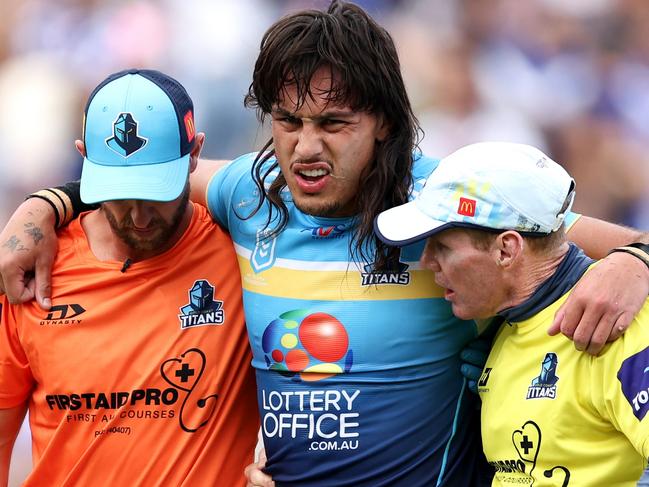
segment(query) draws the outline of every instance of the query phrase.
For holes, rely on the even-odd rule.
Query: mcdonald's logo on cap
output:
[[[190,142],[194,139],[195,133],[195,129],[192,111],[190,110],[185,114],[184,119],[188,142]]]
[[[458,210],[458,214],[471,217],[475,216],[476,204],[476,200],[461,197],[459,203]]]

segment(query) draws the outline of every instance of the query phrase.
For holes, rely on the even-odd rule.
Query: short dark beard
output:
[[[328,218],[335,217],[342,209],[343,205],[337,202],[334,202],[322,205],[316,208],[312,206],[308,206],[299,204],[294,200],[295,206],[303,213],[311,216]]]
[[[102,206],[102,210],[105,215],[113,233],[131,249],[135,251],[143,251],[148,252],[163,249],[175,233],[179,226],[188,205],[190,192],[189,188],[189,184],[187,184],[182,194],[179,207],[173,215],[170,223],[167,223],[163,220],[159,218],[152,219],[151,223],[159,227],[162,231],[149,240],[135,239],[127,229],[133,226],[132,218],[129,213],[121,222],[118,222],[114,214],[109,211],[106,207]]]

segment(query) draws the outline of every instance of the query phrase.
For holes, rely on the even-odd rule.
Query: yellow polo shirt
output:
[[[646,416],[649,409],[649,299],[622,338],[610,344],[596,357],[577,351],[571,341],[562,335],[549,337],[547,331],[559,306],[566,299],[567,294],[526,321],[503,324],[497,335],[478,386],[482,402],[482,442],[487,459],[497,471],[492,485],[503,486],[635,486],[646,464],[649,453],[649,421]]]

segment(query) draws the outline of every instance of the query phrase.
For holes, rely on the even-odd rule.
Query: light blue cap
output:
[[[180,86],[176,81],[159,72],[131,70],[109,77],[92,94],[86,109],[84,124],[84,138],[86,153],[83,164],[80,193],[82,201],[89,204],[106,201],[130,199],[160,201],[171,201],[179,197],[186,185],[189,169],[190,153],[182,154],[183,148],[190,145],[181,143],[181,138],[188,135],[182,131],[191,128],[193,139],[193,106],[186,92],[181,88],[184,106],[192,106],[187,114],[177,113],[178,101],[170,99],[169,90],[165,90],[168,79]],[[146,73],[153,73],[156,77],[146,76]],[[186,117],[192,118],[189,125]]]
[[[375,232],[380,239],[388,244],[400,246],[412,243],[451,227],[471,227],[489,230],[514,230],[526,235],[547,235],[559,229],[571,207],[574,199],[574,181],[563,168],[538,149],[528,145],[502,142],[484,142],[466,146],[439,161],[438,167],[429,176],[423,189],[412,201],[380,213],[375,221]]]

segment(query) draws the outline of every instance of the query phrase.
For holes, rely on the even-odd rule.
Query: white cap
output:
[[[541,151],[529,145],[499,142],[484,142],[465,146],[441,160],[438,166],[430,175],[424,187],[414,200],[379,214],[375,221],[375,230],[378,237],[387,244],[402,246],[422,239],[451,227],[468,227],[492,230],[514,230],[526,235],[547,235],[559,229],[574,200],[574,181],[564,169]]]

